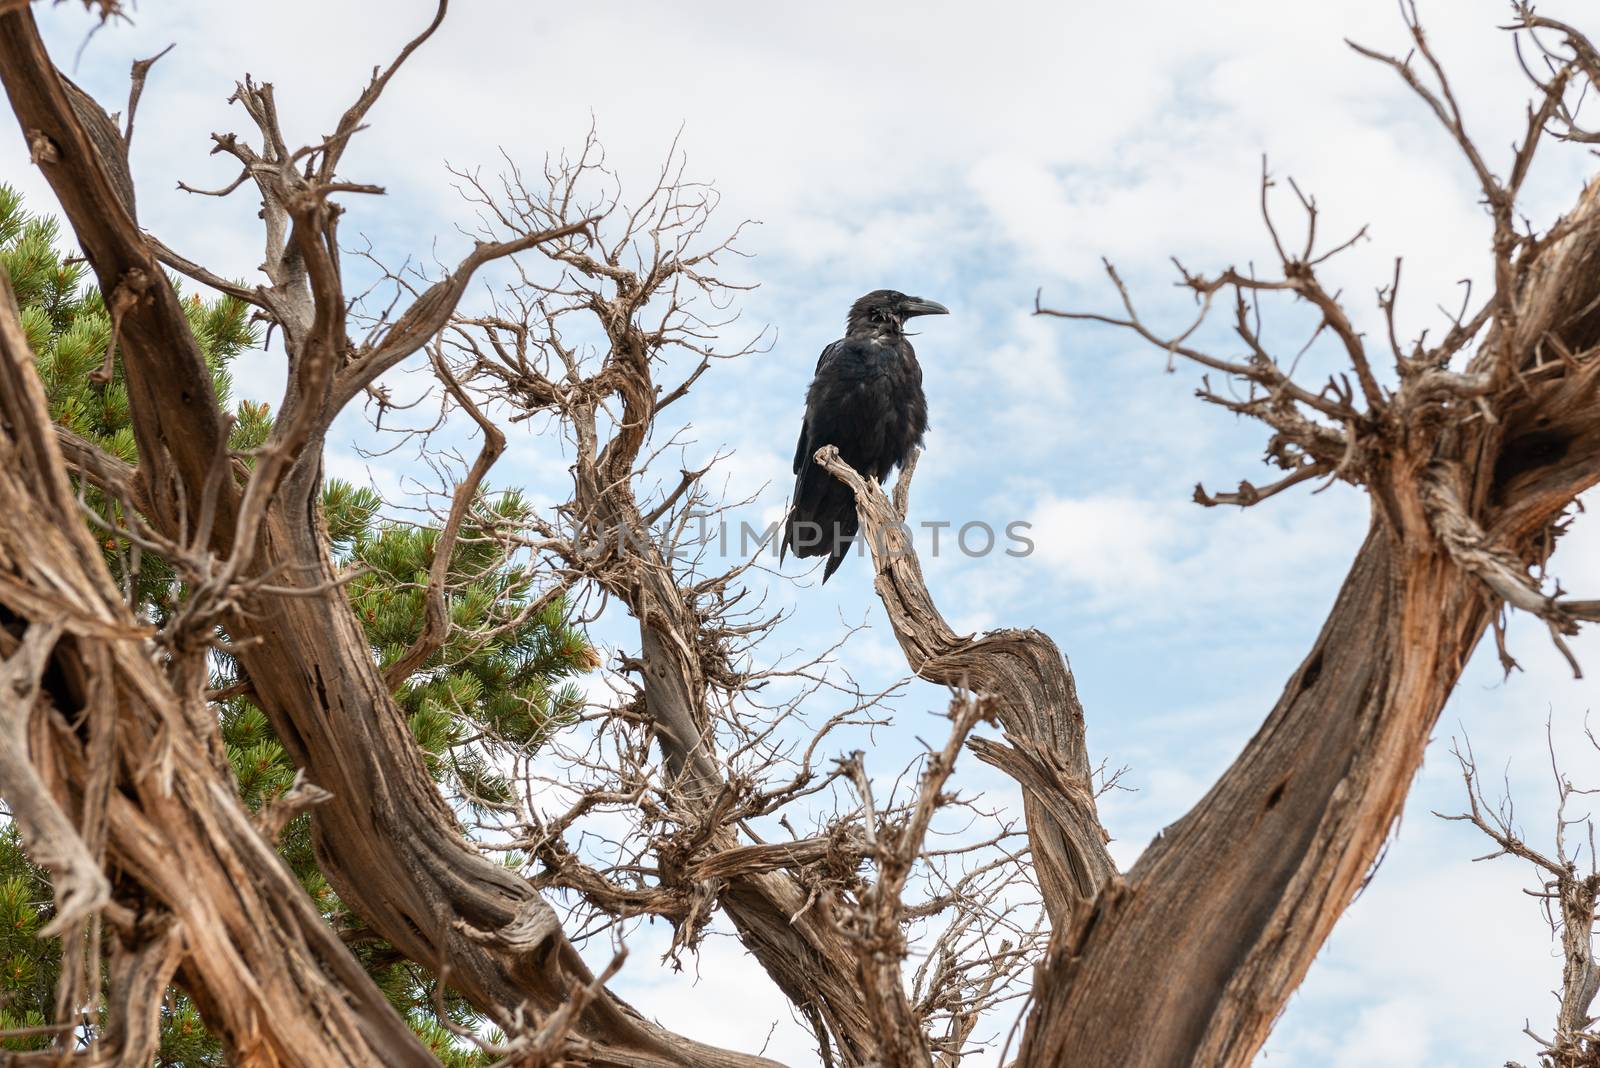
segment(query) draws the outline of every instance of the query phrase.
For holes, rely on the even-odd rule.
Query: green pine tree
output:
[[[559,600],[533,611],[534,582],[494,533],[520,522],[528,506],[517,493],[483,494],[473,504],[450,563],[452,631],[444,646],[402,686],[396,698],[438,784],[461,811],[490,812],[512,801],[512,785],[497,768],[498,756],[538,748],[552,727],[574,716],[582,700],[573,678],[597,664],[594,652]],[[55,421],[128,463],[138,462],[126,388],[117,365],[100,374],[111,338],[110,318],[82,262],[61,254],[57,220],[27,214],[16,191],[0,183],[0,268],[9,273]],[[384,520],[376,492],[329,479],[322,494],[323,513],[337,563],[363,570],[346,588],[381,668],[397,661],[421,633],[428,579],[440,531]],[[52,895],[46,874],[30,863],[9,820],[0,829],[0,1031],[41,1026],[49,1021],[60,960],[60,944],[36,936],[51,915]],[[212,372],[219,403],[236,416],[229,444],[245,451],[264,443],[273,423],[268,405],[232,400],[232,359],[260,343],[246,303],[227,297],[208,302],[193,294],[182,302]],[[222,734],[244,803],[257,809],[290,786],[296,770],[246,687],[218,703]],[[436,1017],[433,976],[378,939],[355,941],[357,955],[392,1002],[449,1068],[471,1068],[484,1058],[463,1046]],[[159,626],[185,594],[173,569],[161,558],[130,552],[107,528],[123,521],[120,504],[85,485],[79,489],[99,520],[89,518],[112,570],[138,609]],[[186,1068],[222,1065],[222,1050],[182,991],[173,990],[165,1003],[159,1065]],[[321,876],[312,851],[308,816],[300,816],[284,828],[279,850],[327,919],[336,929],[360,927]],[[463,1000],[448,995],[443,1002],[452,1022],[473,1027],[482,1023]],[[219,655],[214,686],[224,690],[240,681],[229,657]],[[0,1049],[40,1049],[54,1040],[48,1035],[6,1038]]]

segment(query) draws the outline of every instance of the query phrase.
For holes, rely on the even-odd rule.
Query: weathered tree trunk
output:
[[[656,729],[666,772],[695,816],[716,821],[713,806],[727,785],[718,764],[703,654],[702,628],[665,555],[645,543],[647,527],[634,494],[635,465],[656,417],[656,396],[643,329],[625,317],[610,323],[614,384],[622,401],[618,432],[601,446],[593,404],[573,414],[578,442],[575,495],[576,512],[587,517],[596,535],[630,547],[631,567],[602,581],[639,622],[644,713]],[[823,907],[808,907],[808,892],[786,871],[735,871],[697,888],[694,897],[717,901],[734,925],[744,946],[814,1027],[825,1061],[832,1062],[831,1043],[847,1066],[872,1063],[880,1046],[881,1028],[863,1002],[855,955]],[[714,852],[739,845],[731,823],[714,827],[701,848]],[[629,302],[642,300],[638,290],[624,291]]]
[[[117,932],[110,1044],[123,1064],[143,1063],[154,1053],[157,1015],[167,982],[177,973],[244,1065],[419,1066],[436,1063],[328,927],[239,801],[230,774],[208,758],[206,741],[148,651],[82,519],[67,477],[8,281],[0,274],[0,542],[0,644],[12,647],[27,618],[35,628],[58,622],[64,629],[29,696],[34,724],[27,737],[28,759],[45,775],[56,805],[77,814],[89,840],[98,839],[123,881],[115,890],[112,926]],[[19,590],[47,590],[57,606],[51,614]],[[27,716],[27,705],[6,714]],[[8,795],[21,784],[4,782]]]
[[[291,386],[279,425],[303,429],[298,460],[266,500],[246,554],[253,575],[275,568],[273,584],[303,594],[259,594],[226,621],[240,661],[277,734],[314,784],[333,794],[312,816],[325,873],[348,905],[405,954],[442,975],[490,1017],[509,1027],[523,1002],[548,1013],[592,978],[548,907],[528,883],[469,846],[430,779],[344,596],[335,590],[327,544],[317,527],[316,498],[320,485],[320,434],[350,389],[326,370],[343,345],[343,293],[338,289],[331,214],[309,189],[297,219],[280,218],[279,262],[268,266],[278,288],[265,297],[280,311],[291,339]],[[111,125],[102,112],[71,97],[48,59],[27,6],[0,9],[0,72],[25,137],[68,215],[115,319],[141,460],[138,476],[152,503],[149,519],[167,537],[193,536],[207,499],[215,502],[208,547],[224,560],[234,552],[241,491],[232,477],[215,477],[226,433],[207,370],[181,310],[113,175],[126,169],[122,159],[107,161],[83,123]],[[590,1002],[577,1031],[593,1042],[592,1063],[637,1066],[771,1064],[766,1059],[719,1050],[670,1034],[607,995]],[[420,312],[443,321],[461,287],[453,277]],[[403,319],[387,337],[419,346],[432,332]],[[229,1037],[249,1048],[250,1032],[223,1023]],[[327,951],[354,967],[348,953],[333,939]],[[370,355],[384,364],[400,357],[388,349]],[[307,1012],[330,999],[306,996]],[[211,995],[197,991],[202,1009],[214,1006]],[[481,250],[467,261],[472,268],[489,255]]]
[[[1207,310],[1219,289],[1237,290],[1238,332],[1255,354],[1248,363],[1219,358],[1167,337],[1144,326],[1114,269],[1110,272],[1129,316],[1067,315],[1112,323],[1249,386],[1244,398],[1201,390],[1203,399],[1265,421],[1278,432],[1268,452],[1291,473],[1275,486],[1212,497],[1197,488],[1198,503],[1250,506],[1319,473],[1364,484],[1374,499],[1371,529],[1319,638],[1257,734],[1207,796],[1152,844],[1124,877],[1112,874],[1088,786],[1080,711],[1048,642],[1010,631],[962,640],[950,633],[928,594],[903,531],[905,479],[892,510],[881,492],[823,448],[816,458],[852,487],[877,567],[877,586],[909,662],[921,676],[993,696],[1015,748],[976,743],[979,754],[1011,772],[1025,788],[1030,834],[1055,926],[1049,956],[1040,967],[1019,1064],[1159,1068],[1247,1066],[1337,920],[1366,880],[1401,809],[1438,715],[1492,617],[1509,605],[1544,618],[1557,642],[1596,614],[1596,601],[1560,601],[1529,574],[1547,561],[1567,508],[1600,478],[1600,181],[1542,240],[1517,236],[1510,205],[1566,76],[1553,83],[1504,186],[1482,166],[1458,122],[1452,128],[1477,168],[1495,219],[1496,295],[1431,349],[1392,347],[1402,382],[1393,392],[1378,385],[1362,336],[1316,277],[1317,253],[1283,250],[1283,281],[1227,271],[1213,279],[1183,273]],[[1324,328],[1344,345],[1367,407],[1357,411],[1349,382],[1316,393],[1299,387],[1262,347],[1248,308],[1262,291],[1289,291],[1322,311]],[[1480,330],[1484,337],[1462,374],[1448,364]],[[1048,650],[1019,661],[1013,648]],[[1433,101],[1448,123],[1454,105]]]
[[[1365,879],[1404,802],[1437,715],[1489,620],[1491,606],[1484,590],[1440,554],[1399,562],[1387,531],[1372,530],[1315,645],[1242,755],[1197,806],[1158,837],[1128,874],[1111,881],[1094,903],[1054,940],[1024,1047],[1024,1063],[1123,1066],[1248,1064],[1337,919]]]
[[[1472,367],[1490,381],[1500,365],[1521,370],[1494,394],[1491,419],[1466,398],[1457,419],[1448,419],[1408,382],[1371,424],[1373,525],[1320,636],[1263,726],[1205,798],[1153,842],[1127,876],[1112,880],[1069,929],[1059,930],[1038,979],[1020,1063],[1031,1066],[1248,1066],[1335,923],[1366,880],[1401,809],[1436,720],[1487,625],[1507,601],[1544,616],[1556,641],[1592,603],[1563,603],[1541,593],[1528,574],[1548,560],[1565,510],[1600,479],[1600,190],[1599,181],[1586,190],[1555,241],[1524,262],[1519,286],[1502,297],[1505,307],[1480,346]]]
[[[977,738],[968,743],[979,757],[1013,777],[1021,786],[1033,865],[1052,924],[1060,928],[1116,873],[1106,845],[1110,838],[1099,822],[1087,745],[1085,716],[1070,668],[1053,640],[1035,629],[1000,629],[976,637],[955,635],[928,591],[905,522],[916,458],[906,466],[896,485],[892,505],[875,483],[844,464],[835,448],[824,447],[815,459],[852,489],[875,567],[875,585],[911,669],[928,682],[978,693],[990,699],[1004,727],[1009,746]]]
[[[553,910],[522,877],[471,848],[420,761],[404,716],[394,704],[345,598],[272,597],[250,606],[228,625],[251,685],[289,752],[314,783],[335,795],[312,812],[319,864],[344,902],[409,958],[440,971],[452,987],[506,1025],[512,1009],[526,1001],[547,1015],[594,977],[565,938]],[[580,1031],[598,1044],[594,1062],[636,1065],[750,1065],[770,1062],[701,1045],[665,1031],[608,995],[592,1002]],[[334,580],[324,544],[291,481],[282,498],[289,507],[269,518],[266,562],[288,561],[307,589]]]

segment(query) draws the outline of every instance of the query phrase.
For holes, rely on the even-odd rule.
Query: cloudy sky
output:
[[[459,254],[469,220],[444,165],[496,167],[499,151],[527,166],[581,142],[592,121],[625,182],[649,180],[676,135],[693,176],[717,182],[725,225],[752,218],[739,276],[760,286],[742,301],[741,327],[776,331],[769,354],[707,375],[691,409],[699,449],[731,448],[731,490],[759,494],[751,519],[782,508],[804,383],[855,295],[884,285],[944,301],[953,315],[925,323],[919,338],[934,426],[918,475],[917,508],[924,518],[1032,523],[1037,551],[1024,559],[945,552],[927,563],[930,585],[958,628],[1039,625],[1069,653],[1088,713],[1091,751],[1131,771],[1102,811],[1123,862],[1196,801],[1259,724],[1320,624],[1366,525],[1365,498],[1345,488],[1285,497],[1245,513],[1192,506],[1190,490],[1259,476],[1263,433],[1192,400],[1197,376],[1109,329],[1031,318],[1035,291],[1056,307],[1108,308],[1100,256],[1113,258],[1159,322],[1179,322],[1168,255],[1200,268],[1264,260],[1267,247],[1256,210],[1261,156],[1319,198],[1326,234],[1370,226],[1371,238],[1329,268],[1364,327],[1376,325],[1371,294],[1404,255],[1407,331],[1436,323],[1464,277],[1484,279],[1489,230],[1465,165],[1391,73],[1350,52],[1343,39],[1404,52],[1404,30],[1390,0],[1068,3],[563,3],[467,0],[397,80],[346,158],[346,177],[386,185],[388,197],[353,204],[344,234],[389,256]],[[1469,735],[1484,767],[1505,775],[1530,838],[1545,841],[1553,805],[1545,720],[1572,778],[1600,786],[1600,760],[1580,742],[1596,690],[1572,679],[1535,628],[1514,624],[1510,639],[1526,670],[1505,681],[1484,649],[1448,706],[1380,875],[1343,920],[1268,1042],[1260,1063],[1330,1068],[1486,1064],[1533,1057],[1521,1027],[1550,1020],[1560,961],[1517,864],[1470,862],[1488,849],[1471,831],[1430,815],[1462,805],[1450,737]],[[291,141],[312,142],[432,10],[428,1],[284,0],[270,5],[141,0],[134,24],[96,33],[74,5],[38,9],[60,62],[114,111],[125,98],[128,61],[178,43],[149,80],[132,156],[144,226],[227,275],[250,276],[260,258],[253,204],[186,197],[174,184],[223,185],[233,174],[208,152],[210,132],[243,129],[225,100],[243,72],[274,82]],[[718,1042],[812,1064],[811,1044],[757,968],[727,939],[706,948],[697,983],[653,970],[647,930],[618,989],[675,1028]],[[1483,0],[1423,0],[1421,11],[1481,145],[1502,154],[1523,123],[1524,85],[1503,32],[1509,5]],[[905,672],[858,561],[827,586],[774,582],[773,597],[799,607],[793,642],[837,632],[841,618],[873,626],[847,655],[868,682]],[[1525,212],[1545,223],[1572,202],[1593,161],[1581,152],[1550,152],[1532,178]],[[1600,526],[1581,516],[1556,558],[1565,585],[1590,597],[1600,588]],[[0,130],[0,173],[44,209],[51,203],[15,129]],[[908,754],[941,696],[914,687],[882,744]],[[365,464],[352,450],[360,420],[348,420],[329,464],[395,491],[399,461]],[[529,443],[497,473],[502,485],[561,473]],[[239,372],[245,393],[275,400],[275,362],[265,354]],[[1271,339],[1292,351],[1305,319],[1285,310]],[[1589,632],[1574,649],[1600,672],[1600,639]],[[968,781],[1009,795],[979,768]]]

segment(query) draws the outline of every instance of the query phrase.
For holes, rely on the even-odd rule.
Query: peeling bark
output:
[[[137,1058],[151,1046],[155,1011],[179,959],[207,1016],[245,1063],[262,1065],[421,1066],[436,1063],[330,931],[276,853],[261,839],[230,782],[205,756],[167,681],[150,657],[77,510],[8,282],[0,275],[0,500],[0,570],[17,584],[45,592],[64,608],[64,636],[30,648],[49,657],[45,686],[12,692],[28,699],[34,716],[26,756],[58,806],[91,827],[103,824],[103,848],[111,863],[138,886],[140,896],[108,903],[92,896],[61,917],[74,923],[90,912],[108,914],[124,947],[112,960],[111,1048]],[[73,724],[87,722],[90,739],[101,730],[115,731],[116,751],[97,750]],[[47,843],[62,849],[80,838],[78,830],[56,828]],[[16,625],[18,607],[0,592],[6,630]],[[99,795],[94,783],[113,776],[117,789]],[[138,918],[154,908],[156,921]]]

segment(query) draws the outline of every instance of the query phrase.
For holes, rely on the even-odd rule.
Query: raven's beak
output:
[[[920,315],[939,314],[949,314],[949,310],[944,306],[936,302],[919,298],[910,298],[901,306],[902,314],[907,318]]]

